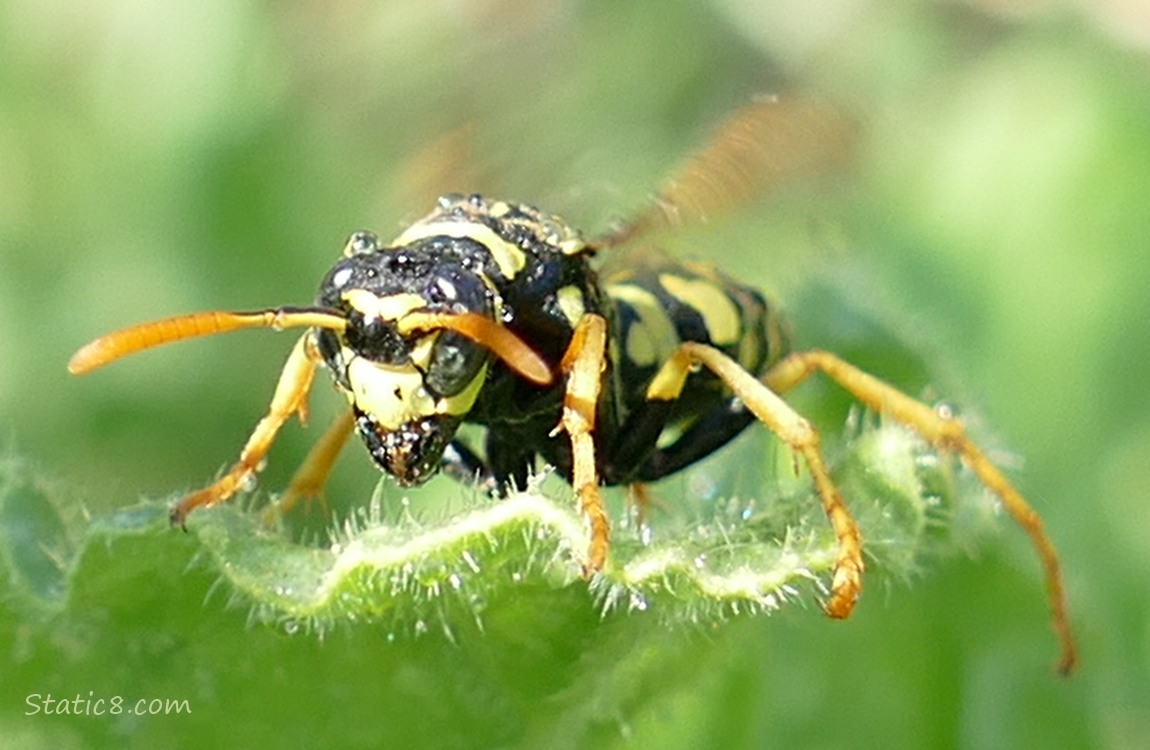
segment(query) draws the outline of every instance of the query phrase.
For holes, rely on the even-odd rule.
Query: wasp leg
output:
[[[982,451],[968,437],[960,420],[947,416],[828,352],[813,350],[790,355],[768,372],[764,381],[777,392],[786,392],[805,380],[816,371],[822,372],[872,410],[886,415],[909,427],[937,448],[957,453],[983,484],[997,496],[1016,523],[1028,534],[1041,562],[1053,628],[1060,640],[1062,653],[1058,665],[1059,672],[1066,674],[1072,670],[1077,660],[1077,649],[1069,622],[1058,555],[1037,513]]]
[[[501,490],[500,484],[488,464],[466,444],[457,439],[450,442],[444,452],[440,463],[440,467],[444,474],[461,483],[469,486],[473,486],[489,494]]]
[[[338,416],[312,448],[292,477],[288,486],[274,506],[269,506],[268,510],[277,515],[283,515],[292,511],[301,499],[318,499],[326,512],[327,508],[323,496],[323,489],[339,455],[354,430],[355,422],[354,414],[350,409]]]
[[[695,342],[685,342],[680,345],[656,375],[648,388],[647,399],[669,401],[679,397],[692,367],[700,363],[721,379],[758,419],[782,439],[805,460],[827,516],[837,539],[838,553],[832,578],[831,597],[824,607],[830,617],[843,618],[850,616],[861,589],[861,577],[864,567],[861,551],[861,535],[830,475],[820,450],[818,434],[814,427],[785,402],[768,386],[758,380],[732,359],[713,347]]]
[[[279,430],[292,415],[298,413],[303,421],[306,416],[306,397],[314,377],[317,355],[311,340],[311,333],[306,333],[295,345],[281,373],[268,412],[259,422],[241,452],[239,460],[219,480],[207,487],[184,497],[173,507],[169,518],[173,525],[184,526],[188,514],[197,508],[210,506],[227,500],[254,477],[270,448]]]
[[[652,496],[647,484],[643,482],[634,482],[627,485],[627,500],[629,516],[641,538],[649,534],[648,518],[652,507],[661,506]]]
[[[557,432],[561,430],[569,434],[572,452],[572,483],[580,502],[580,509],[590,526],[590,542],[584,568],[585,576],[601,570],[605,564],[609,541],[609,524],[600,491],[593,434],[595,427],[602,376],[605,366],[606,320],[599,315],[587,314],[580,319],[560,366],[567,375],[563,413]]]

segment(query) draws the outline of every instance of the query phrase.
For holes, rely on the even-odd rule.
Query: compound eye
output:
[[[444,397],[454,396],[470,385],[488,358],[488,352],[468,339],[452,331],[443,331],[435,343],[428,368],[424,378],[425,384],[434,394]]]
[[[369,231],[359,231],[350,235],[344,248],[343,255],[350,258],[359,255],[368,255],[379,251],[380,247],[379,239],[377,235]]]

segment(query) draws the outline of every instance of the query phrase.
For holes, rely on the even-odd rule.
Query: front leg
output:
[[[302,421],[306,416],[306,398],[313,380],[318,357],[309,331],[302,336],[293,349],[280,375],[268,412],[259,422],[242,450],[238,461],[216,482],[181,499],[170,513],[170,523],[184,527],[188,513],[200,507],[208,507],[227,500],[253,480],[283,424],[293,415],[298,413]]]
[[[308,499],[318,500],[326,513],[327,507],[323,494],[323,489],[341,452],[354,430],[356,417],[351,409],[347,409],[333,422],[309,452],[291,479],[288,486],[275,504],[267,508],[265,517],[269,520],[290,513],[300,501]]]
[[[464,485],[473,486],[488,494],[505,491],[503,487],[487,463],[468,446],[459,439],[450,441],[444,452],[439,466],[445,475]]]
[[[593,433],[595,428],[605,360],[607,323],[600,315],[589,313],[580,319],[559,367],[567,376],[561,421],[552,434],[564,431],[570,438],[572,459],[571,482],[579,499],[581,512],[590,526],[590,542],[584,566],[585,576],[601,571],[606,561],[609,542],[609,525],[600,489],[596,464],[597,454]]]

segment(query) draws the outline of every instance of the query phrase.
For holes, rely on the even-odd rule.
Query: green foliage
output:
[[[0,5],[0,415],[6,451],[26,457],[35,474],[8,459],[0,472],[0,747],[318,746],[1139,748],[1150,734],[1150,600],[1142,583],[1150,566],[1150,388],[1146,291],[1150,286],[1150,87],[1145,24],[1129,3],[838,3],[833,12],[769,1],[637,2],[142,3],[13,1]],[[675,238],[675,254],[702,258],[778,296],[801,347],[826,347],[916,395],[945,399],[1014,453],[983,444],[1041,514],[1061,554],[1083,667],[1069,682],[1047,676],[1055,654],[1033,552],[1018,532],[973,546],[997,520],[963,473],[934,475],[914,497],[947,496],[934,482],[971,502],[905,505],[855,456],[874,428],[849,429],[850,399],[817,378],[794,393],[796,407],[816,423],[868,540],[867,591],[846,624],[820,616],[813,578],[767,579],[789,538],[800,556],[827,551],[826,525],[787,456],[742,445],[657,487],[650,543],[642,544],[616,497],[615,566],[590,586],[576,575],[569,489],[544,482],[527,513],[489,538],[455,537],[396,598],[378,596],[391,577],[359,569],[368,598],[352,611],[313,595],[333,556],[329,542],[390,530],[405,544],[491,508],[443,481],[405,506],[392,489],[329,540],[315,524],[287,538],[235,507],[193,516],[189,535],[166,528],[167,495],[198,486],[231,458],[264,405],[289,342],[269,333],[234,334],[146,354],[76,382],[63,371],[69,354],[94,335],[128,323],[188,311],[306,303],[350,230],[391,231],[427,207],[429,190],[481,191],[534,202],[593,232],[628,214],[729,109],[758,92],[822,97],[858,127],[850,175],[840,182],[786,187],[740,214]],[[27,695],[187,698],[190,716],[28,716]],[[742,553],[758,594],[796,589],[768,618],[761,599],[705,596],[694,564],[701,550],[721,583]],[[360,451],[348,450],[327,491],[341,518],[361,512],[376,476]],[[282,433],[260,482],[281,489],[314,435],[291,425]],[[334,398],[317,388],[312,422],[322,424]],[[475,171],[448,168],[457,156],[481,162]],[[879,461],[888,472],[929,459]],[[934,560],[955,545],[977,554]],[[458,550],[483,556],[477,575]],[[474,135],[468,154],[450,136]]]
[[[144,503],[90,519],[63,519],[63,510],[76,507],[11,460],[0,478],[0,558],[8,585],[4,605],[20,613],[20,633],[6,632],[7,645],[31,651],[24,667],[66,657],[93,681],[70,711],[89,712],[108,682],[95,676],[132,674],[116,690],[187,700],[193,714],[180,735],[194,735],[203,712],[224,694],[253,689],[281,693],[241,668],[217,671],[209,686],[174,683],[151,662],[186,659],[189,650],[206,664],[232,664],[243,642],[318,675],[330,669],[330,644],[373,644],[361,655],[363,671],[375,667],[386,684],[399,658],[450,659],[453,669],[421,673],[419,690],[444,697],[458,693],[460,673],[485,676],[484,698],[505,705],[520,701],[533,720],[518,726],[491,725],[475,707],[451,726],[424,726],[420,712],[390,717],[393,736],[421,736],[431,746],[451,746],[463,735],[524,742],[535,732],[554,738],[572,713],[545,720],[536,690],[541,677],[518,659],[491,665],[493,653],[510,654],[524,640],[547,652],[576,646],[564,685],[604,683],[637,713],[668,690],[687,689],[695,676],[687,666],[704,654],[656,669],[668,683],[649,696],[635,691],[650,675],[650,660],[669,660],[668,641],[689,643],[692,634],[728,627],[730,618],[757,619],[785,605],[814,602],[822,595],[835,552],[834,536],[801,475],[783,484],[790,492],[743,501],[715,501],[693,520],[636,530],[619,523],[608,567],[589,582],[581,578],[577,561],[586,539],[568,492],[544,493],[540,486],[500,501],[472,496],[466,507],[424,517],[403,502],[399,514],[384,511],[392,492],[382,490],[322,543],[296,541],[259,514],[228,505],[193,514],[186,535],[168,528],[166,503]],[[922,561],[952,547],[953,518],[990,513],[992,504],[979,492],[959,491],[952,468],[899,426],[861,427],[840,458],[838,475],[868,540],[869,584],[914,575]],[[113,735],[116,724],[72,716],[53,725],[84,742]],[[603,706],[600,699],[571,708],[587,722],[576,731],[589,732],[619,709]],[[164,743],[177,718],[169,716],[140,727],[138,738]],[[331,728],[326,741],[352,745],[360,728]],[[36,694],[76,692],[44,674]],[[31,711],[26,697],[8,695],[13,704]],[[274,737],[253,726],[251,741]],[[308,685],[286,687],[306,694]]]

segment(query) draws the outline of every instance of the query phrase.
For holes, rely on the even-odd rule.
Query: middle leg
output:
[[[326,505],[323,501],[323,489],[339,455],[354,430],[355,422],[354,412],[348,408],[333,422],[312,448],[291,478],[288,486],[274,506],[270,506],[269,510],[278,515],[289,514],[300,500],[318,499],[326,510]]]

